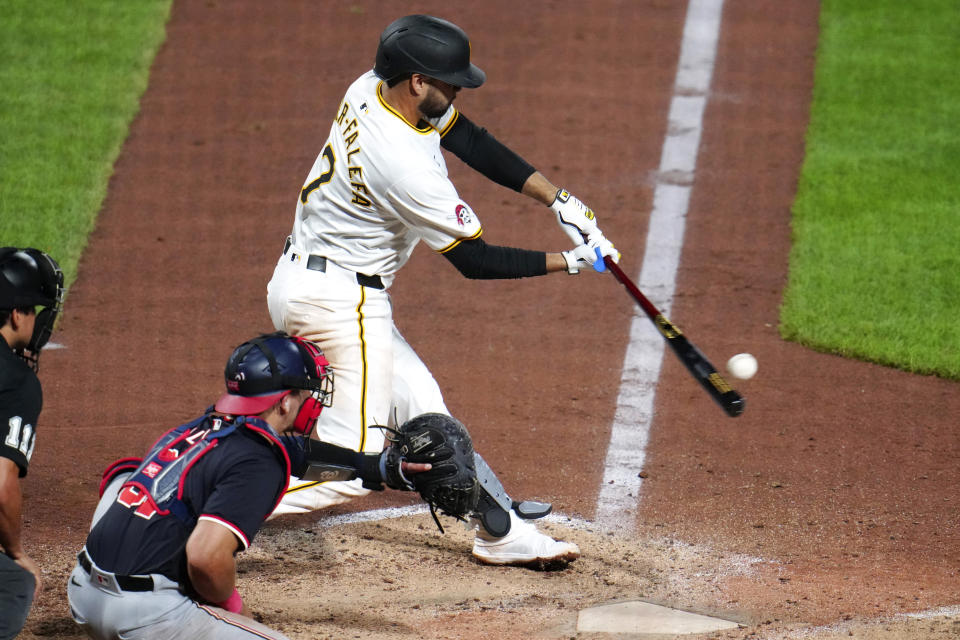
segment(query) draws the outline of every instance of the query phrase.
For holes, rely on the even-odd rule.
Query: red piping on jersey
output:
[[[249,421],[245,421],[242,426],[250,430],[261,434],[268,438],[282,453],[285,463],[284,484],[283,488],[280,492],[278,497],[271,512],[278,506],[289,485],[291,469],[291,465],[288,453],[282,443],[271,432],[256,426]]]
[[[160,436],[154,442],[147,450],[148,453],[154,449],[160,442],[162,440],[168,435],[172,432],[185,425],[179,425],[179,426],[169,429]]]
[[[243,425],[237,425],[260,434],[264,436],[283,453],[285,465],[285,483],[280,495],[284,493],[289,483],[289,478],[291,469],[291,465],[288,454],[280,441],[276,439],[273,434],[266,430],[256,426],[251,421],[244,421]],[[189,472],[197,462],[219,444],[219,440],[213,440],[211,446],[207,447],[188,464],[181,473],[178,485],[178,493],[177,498],[182,501],[182,497],[184,492],[184,483]],[[191,432],[185,432],[182,436],[171,443],[171,445],[187,437]],[[274,510],[279,503],[280,499],[279,497],[274,506]]]
[[[189,472],[196,463],[205,455],[214,449],[219,444],[219,440],[213,440],[210,446],[205,447],[182,471],[178,482],[178,488],[177,499],[182,501],[185,480]]]
[[[214,520],[221,523],[229,529],[236,535],[240,537],[245,549],[250,546],[250,542],[246,537],[243,531],[235,524],[221,517],[215,515],[213,514],[205,513],[198,516],[198,520],[205,518],[209,520]]]
[[[462,238],[458,239],[449,245],[437,251],[441,254],[448,252],[457,246],[461,243],[465,241],[474,240],[478,238],[482,235],[483,229],[481,228],[476,232],[472,235],[466,238]]]
[[[169,443],[165,450],[157,452],[158,459],[159,457],[162,462],[171,462],[177,459],[179,455],[171,457],[167,454],[177,444],[182,441],[186,440],[195,435],[192,431],[184,431],[181,435]],[[207,441],[205,439],[206,434],[203,436],[194,439]],[[187,450],[191,449],[197,444],[193,442]],[[216,441],[212,441],[215,447]],[[210,431],[209,427],[206,431]]]
[[[135,471],[142,462],[142,458],[130,457],[126,457],[115,461],[104,470],[99,487],[99,497],[102,497],[107,486],[114,477],[119,473],[127,469]]]

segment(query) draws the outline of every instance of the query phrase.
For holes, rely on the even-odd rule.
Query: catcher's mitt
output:
[[[436,413],[428,413],[414,417],[406,422],[390,436],[391,443],[387,455],[387,484],[392,487],[402,482],[409,488],[414,488],[429,505],[436,521],[435,511],[463,520],[476,509],[480,488],[477,480],[472,440],[464,425],[448,415]],[[404,477],[398,470],[403,459],[409,462],[432,464],[431,470]]]

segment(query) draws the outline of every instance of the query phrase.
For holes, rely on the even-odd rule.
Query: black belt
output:
[[[123,591],[138,592],[146,592],[154,590],[154,582],[151,576],[128,576],[114,575],[117,584]],[[80,565],[89,575],[92,570],[92,564],[85,550],[81,550],[77,557]]]
[[[357,283],[363,286],[382,290],[384,287],[382,280],[379,275],[368,275],[360,273],[355,273]],[[306,267],[308,269],[326,273],[327,263],[327,257],[312,254],[308,256]],[[283,255],[286,255],[291,246],[291,239],[288,237],[284,246]]]

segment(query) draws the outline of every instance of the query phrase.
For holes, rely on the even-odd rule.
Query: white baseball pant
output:
[[[308,268],[308,257],[294,245],[279,260],[267,289],[268,308],[275,328],[317,342],[334,371],[333,406],[323,409],[313,436],[320,440],[359,451],[380,452],[384,444],[384,431],[376,425],[393,427],[420,413],[431,412],[448,413],[438,385],[426,366],[403,338],[393,323],[391,302],[387,291],[359,285],[355,274],[327,260],[324,271]],[[313,482],[292,478],[287,492],[271,517],[289,513],[303,513],[339,504],[367,494],[360,481]]]

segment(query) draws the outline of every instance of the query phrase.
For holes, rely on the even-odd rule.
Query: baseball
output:
[[[740,379],[748,379],[752,377],[756,374],[758,367],[757,359],[752,355],[748,353],[741,353],[733,356],[727,361],[727,369],[733,377]]]

